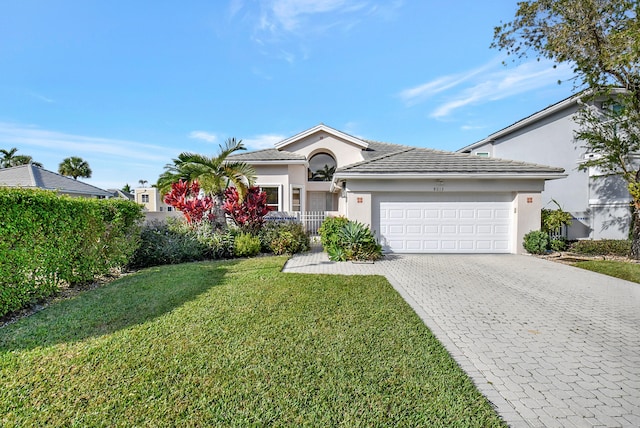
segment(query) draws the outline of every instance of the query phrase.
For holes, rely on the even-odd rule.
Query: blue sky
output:
[[[79,155],[90,163],[94,177],[85,181],[103,188],[134,186],[142,179],[154,184],[166,163],[183,151],[216,154],[219,144],[229,137],[241,138],[250,149],[264,148],[320,123],[366,139],[447,150],[459,149],[574,93],[572,82],[556,83],[571,76],[570,68],[532,59],[503,66],[504,54],[490,47],[495,26],[514,17],[517,1],[363,0],[241,0],[220,1],[22,0],[0,3],[0,148],[16,147],[55,172],[62,158]]]

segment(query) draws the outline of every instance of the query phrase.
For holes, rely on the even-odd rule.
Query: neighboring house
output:
[[[233,155],[227,159],[247,162],[257,171],[257,185],[267,192],[269,205],[272,210],[304,215],[308,211],[328,212],[367,224],[375,231],[385,251],[409,253],[515,253],[524,252],[521,245],[524,234],[539,227],[545,181],[565,177],[563,169],[515,161],[483,158],[474,155],[455,153],[363,140],[321,124],[275,144],[275,148]]]
[[[143,210],[147,221],[165,219],[169,217],[177,217],[181,216],[181,213],[171,206],[165,203],[164,202],[162,196],[156,187],[143,187],[134,189],[134,198],[135,202],[143,206]]]
[[[133,201],[135,199],[133,194],[128,192],[125,192],[119,189],[107,189],[107,190],[112,196],[110,197],[114,198]]]
[[[30,164],[13,167],[0,169],[0,186],[8,187],[31,188],[36,188],[56,191],[61,194],[64,194],[75,197],[98,198],[109,198],[113,195],[110,192],[82,182]]]
[[[567,231],[568,239],[624,239],[628,238],[631,215],[630,207],[631,199],[624,181],[619,176],[602,176],[595,167],[583,172],[578,169],[579,164],[593,155],[584,148],[584,144],[576,140],[574,132],[579,128],[573,117],[581,107],[579,100],[585,93],[580,93],[557,103],[490,135],[484,139],[460,149],[459,153],[468,153],[480,157],[511,159],[556,166],[564,169],[568,175],[567,179],[548,182],[542,194],[543,207],[551,209],[557,208],[553,200],[557,202],[563,210],[571,213],[574,219]],[[603,98],[595,103],[596,108],[611,108],[613,103]]]

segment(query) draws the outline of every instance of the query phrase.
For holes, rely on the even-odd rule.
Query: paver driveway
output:
[[[504,255],[393,255],[374,264],[330,263],[323,253],[314,252],[292,258],[284,268],[289,272],[384,275],[414,309],[486,396],[509,425],[515,427],[640,426],[640,285],[528,256]]]

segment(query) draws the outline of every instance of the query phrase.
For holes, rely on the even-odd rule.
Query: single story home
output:
[[[102,199],[113,197],[112,193],[94,186],[88,184],[33,165],[30,163],[28,164],[7,168],[0,168],[0,187],[36,188],[55,191],[59,193],[75,197],[96,198]]]
[[[412,253],[523,253],[522,242],[524,234],[540,228],[541,196],[546,181],[565,178],[564,169],[529,163],[365,140],[321,124],[277,143],[274,148],[232,155],[228,160],[243,161],[253,166],[257,173],[257,184],[268,194],[268,204],[272,210],[304,215],[309,212],[319,212],[325,215],[342,215],[370,226],[387,252]]]

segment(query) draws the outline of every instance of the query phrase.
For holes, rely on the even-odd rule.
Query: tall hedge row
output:
[[[142,217],[141,207],[133,202],[113,199],[105,200],[65,197],[50,191],[0,188],[0,316],[19,309],[33,301],[56,293],[62,283],[75,283],[89,281],[102,274],[108,273],[111,269],[124,266],[137,248],[139,236],[139,221]]]

